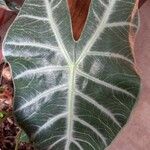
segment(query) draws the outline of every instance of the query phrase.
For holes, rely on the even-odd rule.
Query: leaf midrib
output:
[[[67,134],[66,139],[67,137],[67,142],[65,148],[65,150],[68,150],[69,148],[70,142],[71,142],[73,137],[72,136],[73,128],[74,112],[75,95],[75,88],[76,72],[76,66],[77,65],[74,64],[70,65],[69,69],[70,71],[69,84],[68,99],[67,109],[68,109],[67,125]]]

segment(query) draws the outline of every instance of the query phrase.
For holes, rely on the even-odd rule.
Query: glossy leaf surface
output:
[[[4,43],[4,53],[6,58],[11,65],[15,84],[15,97],[14,106],[15,116],[19,124],[28,135],[33,142],[36,149],[41,150],[103,150],[109,145],[126,122],[135,103],[139,92],[140,82],[139,78],[134,69],[134,61],[129,40],[129,31],[131,28],[136,32],[137,24],[131,20],[131,16],[134,6],[134,0],[92,0],[87,21],[79,41],[74,41],[70,22],[70,17],[66,0],[26,0],[15,22],[11,28]]]

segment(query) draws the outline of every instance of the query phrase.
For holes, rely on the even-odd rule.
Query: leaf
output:
[[[18,141],[22,142],[29,143],[29,139],[27,135],[24,131],[22,131],[20,136],[20,140]]]
[[[0,124],[4,122],[5,120],[11,116],[12,116],[12,113],[10,112],[0,111]]]
[[[4,116],[4,115],[1,111],[0,113],[0,118],[1,120]]]
[[[136,31],[137,27],[136,22],[133,22],[131,16],[134,6],[134,0],[92,0],[86,24],[79,40],[74,42],[70,21],[70,17],[67,5],[66,0],[26,0],[15,22],[11,28],[8,34],[3,47],[5,56],[12,68],[15,86],[15,92],[14,111],[17,122],[29,136],[30,140],[34,143],[35,149],[42,150],[70,150],[103,150],[111,143],[121,129],[126,123],[129,116],[138,96],[140,85],[140,80],[134,68],[134,61],[129,39],[130,34],[129,29]]]
[[[15,138],[15,150],[18,150],[18,148],[22,141],[23,142],[27,144],[29,141],[28,137],[24,131],[20,129],[20,130],[17,134]]]

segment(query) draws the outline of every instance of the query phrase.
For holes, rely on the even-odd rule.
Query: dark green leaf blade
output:
[[[104,149],[109,145],[126,122],[129,116],[138,96],[140,85],[140,81],[139,77],[134,69],[134,60],[132,55],[132,51],[129,40],[129,31],[131,27],[137,30],[137,25],[131,21],[131,16],[134,6],[134,0],[112,0],[108,1],[98,0],[93,0],[91,4],[87,21],[81,37],[76,43],[72,37],[70,21],[70,17],[67,5],[66,0],[31,0],[26,0],[14,24],[10,30],[5,41],[4,48],[4,53],[12,68],[15,86],[15,100],[14,104],[15,116],[19,124],[30,137],[30,141],[33,141],[35,148],[41,150],[79,150],[95,150]]]

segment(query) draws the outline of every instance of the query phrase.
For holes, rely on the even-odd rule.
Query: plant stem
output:
[[[16,142],[15,150],[18,150],[18,148],[20,141],[20,137],[22,132],[21,128],[17,135],[15,140]]]

